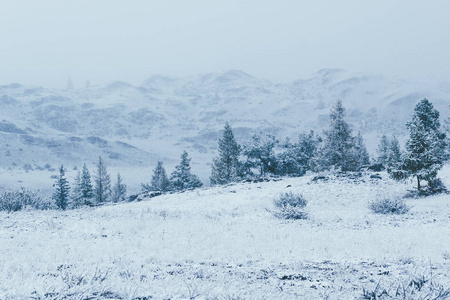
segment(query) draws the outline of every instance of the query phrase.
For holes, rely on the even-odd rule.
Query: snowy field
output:
[[[382,180],[370,179],[370,173],[357,180],[330,176],[329,180],[312,182],[313,175],[268,182],[238,184],[165,195],[140,202],[64,211],[24,211],[13,213],[0,212],[0,299],[286,299],[360,299],[374,291],[378,296],[385,290],[391,296],[400,299],[429,299],[450,288],[450,195],[446,194],[419,199],[407,198],[405,202],[413,208],[405,215],[374,215],[367,207],[367,203],[380,195],[403,196],[414,187],[413,182],[399,183],[389,180],[386,173],[380,173]],[[307,208],[310,218],[306,220],[279,220],[272,215],[273,198],[286,191],[302,193],[309,202]],[[450,166],[446,165],[440,176],[446,185],[450,188]],[[422,291],[414,286],[424,284]]]

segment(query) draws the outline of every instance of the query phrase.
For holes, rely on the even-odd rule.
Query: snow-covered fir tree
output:
[[[354,138],[353,149],[354,165],[353,169],[358,169],[363,166],[366,165],[370,164],[370,158],[366,147],[361,132],[358,132],[358,135]]]
[[[53,193],[53,198],[55,202],[57,207],[64,210],[67,208],[69,201],[69,195],[70,189],[69,184],[65,176],[65,170],[63,166],[62,164],[59,170],[59,176],[55,184],[54,185],[56,186],[56,190],[54,194]]]
[[[269,134],[263,135],[262,134],[258,135],[252,135],[252,142],[244,147],[243,153],[247,158],[247,166],[254,167],[258,168],[260,176],[264,176],[268,173],[275,174],[277,173],[277,159],[275,155],[274,148],[278,144],[278,140],[274,136]]]
[[[72,189],[71,204],[72,207],[79,207],[84,204],[83,202],[81,188],[81,173],[82,172],[78,171],[76,177],[75,176],[75,181]]]
[[[94,195],[96,203],[102,203],[106,202],[110,200],[111,190],[111,184],[110,175],[108,174],[106,166],[101,156],[100,155],[99,160],[97,166],[97,171],[95,175],[95,182]]]
[[[325,133],[324,146],[322,150],[322,164],[327,168],[335,167],[344,171],[353,171],[355,166],[352,150],[353,146],[353,140],[349,126],[345,120],[345,108],[344,108],[341,100],[339,99],[336,104],[332,109],[329,116],[330,120],[329,129]]]
[[[277,159],[277,174],[285,176],[302,176],[306,172],[307,166],[306,167],[307,161],[306,157],[300,150],[298,144],[293,144],[287,139],[282,145],[283,151],[277,154],[276,161]]]
[[[112,193],[112,201],[115,202],[122,202],[126,200],[127,191],[127,187],[126,184],[123,183],[123,180],[120,174],[121,173],[118,173],[117,178],[117,180],[113,188]]]
[[[386,135],[383,135],[380,140],[377,150],[378,155],[377,162],[381,164],[385,165],[387,161],[389,145],[389,141]]]
[[[317,134],[312,130],[308,133],[301,133],[299,136],[298,144],[297,146],[299,154],[304,159],[303,162],[306,166],[306,170],[310,170],[315,171],[318,167],[318,160],[320,145],[322,142],[322,137]]]
[[[170,190],[171,189],[171,185],[166,173],[164,166],[162,161],[158,161],[156,168],[153,171],[152,179],[150,184],[142,184],[142,187],[144,191],[156,191],[165,192]]]
[[[222,138],[219,139],[219,156],[213,159],[212,169],[210,179],[212,185],[220,184],[224,184],[235,181],[239,179],[240,168],[239,156],[241,152],[241,148],[240,147],[235,140],[233,132],[231,126],[227,123],[226,123],[222,133]]]
[[[86,165],[87,164],[84,164],[82,169],[79,188],[81,193],[81,197],[84,205],[93,205],[92,200],[94,196],[94,192],[92,183],[90,173]]]
[[[446,157],[445,152],[446,144],[445,142],[446,134],[440,131],[439,112],[435,109],[430,101],[425,98],[418,103],[414,109],[414,114],[411,121],[406,124],[409,130],[409,138],[406,143],[406,150],[402,162],[401,167],[391,172],[392,177],[396,179],[403,179],[409,177],[415,177],[417,181],[417,189],[421,191],[421,181],[424,180],[428,182],[429,186],[436,177],[438,172],[442,167]]]
[[[388,141],[388,145],[386,157],[386,162],[385,162],[388,173],[393,169],[397,169],[401,165],[402,159],[402,154],[400,148],[400,144],[396,136],[392,136]]]
[[[171,174],[170,180],[173,189],[180,191],[188,189],[197,188],[203,185],[198,176],[191,173],[190,161],[191,161],[186,151],[184,151],[181,156],[181,160],[179,164],[175,168],[175,169]]]

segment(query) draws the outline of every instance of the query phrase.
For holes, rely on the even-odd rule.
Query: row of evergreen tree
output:
[[[272,135],[266,134],[254,135],[250,143],[241,147],[236,141],[230,125],[227,123],[224,128],[222,136],[219,140],[219,154],[213,161],[210,181],[212,185],[227,183],[257,176],[273,175],[288,176],[302,176],[308,171],[319,171],[333,168],[345,171],[355,171],[370,163],[369,155],[360,132],[355,137],[345,119],[345,110],[340,99],[336,104],[331,110],[329,128],[321,135],[312,131],[300,134],[297,143],[293,143],[288,139],[282,143]]]
[[[62,164],[59,170],[59,177],[54,185],[56,188],[53,198],[58,208],[63,209],[79,207],[85,205],[92,206],[99,205],[106,202],[119,202],[127,200],[127,189],[120,174],[117,175],[117,180],[115,185],[111,188],[111,179],[103,159],[99,157],[93,183],[92,184],[91,175],[85,163],[83,166],[82,171],[78,171],[73,188],[71,188],[65,175],[66,171]],[[142,184],[142,188],[144,192],[155,191],[159,192],[176,191],[182,191],[203,186],[198,176],[191,173],[190,160],[188,154],[185,150],[181,156],[181,161],[175,168],[170,177],[167,176],[162,161],[158,162],[156,168],[154,169],[152,179],[150,184]]]
[[[202,187],[203,184],[197,175],[193,174],[192,175],[190,163],[191,159],[186,151],[184,151],[181,156],[180,164],[176,165],[175,170],[171,174],[170,178],[168,177],[164,167],[162,161],[158,161],[157,165],[153,172],[152,178],[150,184],[142,184],[142,188],[144,192],[151,192],[155,191],[159,192],[176,191],[182,191],[195,188]]]
[[[329,117],[329,128],[319,135],[313,131],[306,133],[300,133],[298,143],[292,143],[288,140],[281,143],[272,135],[253,135],[251,143],[241,146],[236,142],[231,126],[226,123],[219,141],[218,156],[213,159],[210,181],[212,185],[224,184],[258,176],[272,175],[289,176],[302,176],[308,170],[316,172],[333,169],[346,172],[359,170],[363,167],[370,167],[371,162],[364,141],[360,132],[355,136],[345,120],[345,109],[340,99],[331,110]],[[428,181],[428,186],[432,186],[439,170],[448,156],[444,133],[440,131],[439,113],[427,99],[423,99],[415,107],[412,120],[406,124],[411,136],[405,145],[406,151],[402,152],[397,138],[393,136],[389,139],[384,135],[381,139],[378,149],[379,158],[373,160],[387,169],[392,178],[401,180],[411,177],[417,177],[418,189],[422,180]]]
[[[219,139],[218,156],[213,159],[210,180],[211,185],[218,185],[268,175],[291,176],[302,176],[308,171],[338,170],[343,172],[357,171],[364,167],[370,167],[370,159],[360,131],[355,136],[345,120],[345,109],[340,99],[331,110],[329,117],[329,127],[321,135],[312,131],[300,134],[297,143],[293,143],[288,139],[282,143],[272,135],[266,134],[254,135],[250,143],[241,147],[236,141],[231,127],[227,122]],[[394,136],[388,138],[383,134],[378,147],[378,158],[374,161],[387,169],[392,178],[400,180],[416,176],[418,190],[421,190],[421,181],[427,181],[429,187],[434,184],[438,172],[442,167],[444,162],[449,156],[447,152],[446,135],[440,131],[439,113],[427,99],[423,99],[415,107],[412,120],[406,124],[410,134],[405,146],[406,151],[401,151],[398,139]],[[116,185],[111,189],[111,181],[104,162],[100,156],[98,163],[93,185],[86,164],[77,176],[71,193],[65,174],[65,168],[61,166],[54,196],[58,208],[66,209],[69,205],[76,207],[83,205],[97,205],[108,201],[117,202],[126,200],[126,186],[118,173]],[[162,162],[157,162],[150,184],[142,184],[143,192],[153,192],[182,191],[203,186],[198,176],[192,174],[189,155],[185,150],[181,156],[181,160],[169,178]]]
[[[92,206],[101,204],[107,202],[117,202],[126,200],[127,193],[127,189],[120,174],[117,174],[117,180],[114,186],[111,188],[111,180],[105,164],[101,156],[96,166],[96,172],[94,178],[94,184],[92,183],[91,176],[86,164],[84,164],[82,170],[78,172],[72,190],[65,175],[66,171],[63,165],[59,168],[59,176],[55,184],[56,190],[53,196],[57,207],[64,210],[68,208],[69,206],[74,208],[86,205]]]

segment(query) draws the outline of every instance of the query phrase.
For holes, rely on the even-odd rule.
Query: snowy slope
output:
[[[381,173],[383,180],[371,180],[368,173],[357,181],[331,176],[328,181],[312,182],[312,175],[299,178],[287,178],[275,182],[245,183],[165,195],[141,202],[65,211],[26,211],[10,214],[0,211],[0,298],[48,297],[82,299],[93,297],[102,298],[125,299],[148,297],[154,299],[297,299],[361,299],[363,288],[372,289],[379,283],[390,292],[403,283],[407,287],[412,278],[424,276],[450,289],[450,254],[450,204],[448,194],[419,199],[407,199],[407,204],[414,207],[405,215],[375,215],[368,210],[367,203],[381,193],[391,197],[404,195],[414,184],[389,181],[385,173]],[[271,212],[273,198],[286,191],[302,193],[309,202],[307,207],[310,216],[308,220],[287,221],[275,218]],[[450,187],[450,166],[446,166],[440,175],[446,185]]]

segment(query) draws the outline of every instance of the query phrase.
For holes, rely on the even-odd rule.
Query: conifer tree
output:
[[[387,161],[389,145],[389,141],[386,135],[383,135],[380,140],[380,142],[377,149],[378,156],[377,161],[379,163],[385,165]]]
[[[64,210],[67,208],[69,200],[69,194],[70,188],[67,180],[65,177],[65,170],[63,166],[62,164],[59,170],[59,177],[55,184],[56,188],[56,190],[53,196],[53,198],[55,201],[57,207]]]
[[[288,138],[287,138],[285,142],[281,144],[282,152],[277,154],[277,174],[285,176],[301,176],[305,173],[307,168],[306,163],[306,158],[300,150],[299,144],[292,144]]]
[[[81,198],[83,202],[84,205],[92,205],[92,199],[94,196],[94,192],[92,184],[91,179],[90,173],[86,165],[84,163],[83,167],[80,180],[80,184],[79,189],[81,194]]]
[[[264,136],[254,134],[252,138],[252,143],[244,147],[244,155],[247,156],[247,162],[249,166],[255,167],[259,168],[260,176],[264,176],[267,173],[277,174],[277,159],[274,152],[274,147],[278,144],[278,140],[272,135],[268,134]]]
[[[388,145],[386,157],[386,163],[388,174],[390,170],[398,168],[402,161],[402,155],[399,142],[396,136],[392,136],[390,140],[388,141]]]
[[[95,186],[94,193],[95,199],[97,204],[102,203],[103,203],[110,200],[109,199],[111,194],[111,185],[110,176],[107,171],[106,166],[103,160],[100,155],[99,160],[97,166],[97,172],[95,175]]]
[[[126,200],[127,188],[127,187],[123,182],[123,180],[120,174],[118,172],[116,183],[113,188],[112,201],[115,202],[122,202]]]
[[[365,145],[364,140],[361,133],[359,131],[358,134],[355,138],[354,141],[353,149],[354,149],[353,153],[355,165],[354,164],[354,169],[358,169],[363,166],[366,165],[370,164],[370,158]]]
[[[339,99],[336,104],[332,109],[330,113],[330,120],[329,129],[325,133],[324,147],[322,151],[323,155],[323,162],[325,163],[325,167],[329,168],[333,166],[342,170],[343,171],[353,171],[355,166],[352,150],[353,144],[353,140],[349,126],[344,119],[345,115],[345,108],[344,108],[341,100]]]
[[[191,169],[190,164],[191,159],[188,156],[188,154],[185,150],[181,156],[180,164],[176,166],[174,171],[172,173],[170,179],[172,187],[176,190],[182,191],[187,189],[200,187],[203,185],[199,178],[195,175],[191,173]]]
[[[143,190],[148,191],[157,191],[164,192],[169,191],[171,187],[170,182],[168,178],[162,161],[158,161],[157,165],[153,172],[151,183],[150,185],[146,184],[142,185]]]
[[[430,187],[432,182],[436,177],[438,172],[442,167],[445,160],[445,149],[446,145],[445,141],[446,135],[440,131],[439,112],[433,107],[432,103],[425,98],[418,103],[414,109],[414,114],[412,119],[407,125],[409,132],[409,138],[406,143],[406,152],[402,161],[401,167],[391,173],[392,177],[396,179],[402,179],[410,177],[416,177],[417,183],[417,189],[421,192],[421,180],[427,181]]]
[[[239,176],[240,168],[239,156],[241,152],[241,148],[240,147],[235,140],[233,132],[231,126],[227,123],[226,123],[222,133],[222,138],[219,139],[219,156],[213,159],[212,170],[210,178],[211,185],[220,184],[224,184],[238,180]]]
[[[76,176],[74,185],[72,191],[72,201],[71,205],[74,207],[78,207],[85,203],[83,203],[81,188],[81,175],[80,171],[78,171]]]
[[[317,134],[312,130],[308,133],[301,133],[299,136],[298,146],[300,155],[304,157],[304,163],[306,166],[306,170],[316,170],[318,166],[320,144],[322,143],[322,137]]]

